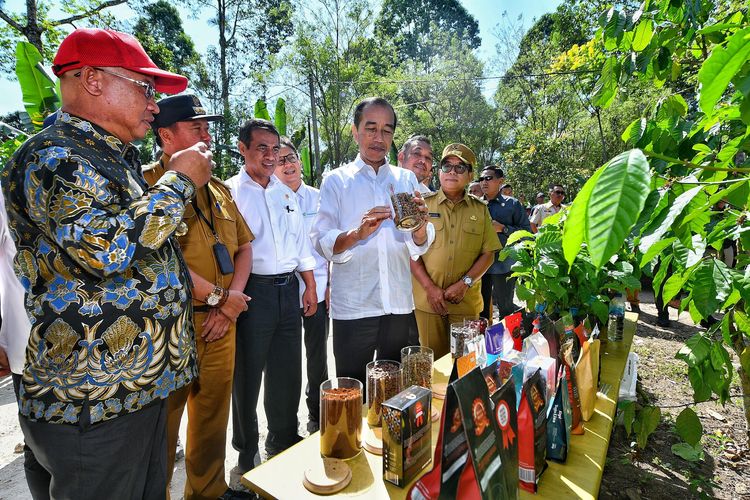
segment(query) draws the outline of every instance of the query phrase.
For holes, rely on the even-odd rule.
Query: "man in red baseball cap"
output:
[[[158,69],[133,37],[110,30],[78,29],[63,41],[54,60],[54,71],[59,77],[63,105],[52,124],[25,142],[8,163],[1,179],[13,238],[17,247],[16,268],[26,291],[26,306],[32,325],[18,397],[20,423],[28,448],[27,465],[35,459],[44,471],[25,469],[33,498],[163,498],[166,490],[166,397],[187,384],[197,376],[191,301],[191,281],[174,236],[182,227],[183,214],[198,189],[210,180],[211,154],[204,142],[173,154],[161,178],[150,188],[140,175],[139,153],[131,143],[144,137],[159,109],[154,99],[156,89],[170,93],[182,91],[188,82],[184,77]]]

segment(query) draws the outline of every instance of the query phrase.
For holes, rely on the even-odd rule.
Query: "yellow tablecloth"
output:
[[[571,436],[570,450],[565,465],[548,461],[549,466],[542,476],[539,485],[539,492],[535,495],[521,491],[520,498],[572,498],[593,499],[597,497],[603,471],[616,408],[620,382],[634,335],[637,315],[633,313],[626,313],[623,342],[609,342],[602,346],[601,388],[610,386],[606,394],[598,393],[594,416],[585,425],[586,432],[582,435]],[[242,476],[242,483],[252,490],[267,498],[289,499],[320,498],[305,489],[302,482],[304,471],[314,461],[320,460],[319,434],[318,432]],[[352,469],[352,482],[336,496],[370,499],[404,498],[410,486],[402,489],[382,480],[382,457],[364,451],[348,462]],[[436,362],[434,368],[433,383],[446,383],[452,367],[451,358],[449,354]],[[433,451],[436,444],[439,424],[433,421],[432,436]],[[433,406],[442,411],[442,400],[433,398]]]

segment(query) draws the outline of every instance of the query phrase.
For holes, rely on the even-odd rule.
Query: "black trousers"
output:
[[[44,499],[49,498],[49,488],[51,480],[51,476],[47,470],[42,467],[36,459],[32,450],[24,442],[23,454],[24,452],[24,471],[26,480],[33,499]],[[22,376],[18,374],[13,373],[12,378],[14,393],[17,400],[19,392]]]
[[[25,453],[25,470],[31,493],[34,500],[51,498],[58,499],[161,499],[165,498],[167,485],[166,420],[166,400],[160,400],[146,408],[89,426],[33,422],[20,415],[19,419],[26,443],[33,454],[34,462],[29,464],[29,455]],[[33,467],[30,474],[29,465]]]
[[[484,303],[484,307],[480,317],[491,320],[490,299],[492,299],[499,312],[499,318],[501,319],[518,309],[513,302],[516,278],[512,277],[510,272],[506,274],[486,274],[482,277],[481,290]]]
[[[391,360],[400,361],[400,352],[402,348],[411,345],[419,345],[419,339],[416,321],[413,313],[398,315],[394,314],[351,320],[333,320],[333,346],[336,365],[336,373],[338,377],[349,377],[357,379],[366,385],[366,364],[373,360],[374,354],[378,360]]]
[[[320,403],[319,397],[320,385],[328,378],[327,357],[327,345],[329,318],[325,301],[318,302],[316,313],[309,317],[302,316],[306,357],[306,364],[307,384],[305,392],[310,421],[319,423]]]
[[[296,276],[286,285],[276,285],[258,281],[251,276],[244,292],[252,298],[248,305],[248,310],[242,313],[237,320],[235,367],[232,395],[233,447],[239,452],[238,465],[244,471],[252,469],[259,444],[258,418],[256,410],[262,381],[264,385],[264,406],[268,424],[266,447],[273,447],[275,451],[282,450],[294,444],[299,440],[297,432],[297,413],[301,389],[301,318],[299,312],[299,283]]]

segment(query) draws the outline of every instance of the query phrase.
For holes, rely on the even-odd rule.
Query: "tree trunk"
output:
[[[741,394],[746,422],[746,431],[747,443],[750,444],[750,374],[747,374],[741,362],[737,370],[740,380]],[[748,348],[745,344],[742,332],[737,330],[733,321],[729,321],[729,325],[730,337],[732,341],[732,348],[741,361],[744,350]]]
[[[226,27],[226,2],[223,0],[218,0],[217,4],[219,39],[220,68],[222,113],[225,118],[221,126],[221,142],[225,145],[229,146],[229,128],[227,123],[227,119],[230,115],[229,92],[229,85],[227,73],[227,50]],[[223,171],[225,166],[220,153],[217,162]]]
[[[44,30],[42,28],[38,23],[38,13],[36,0],[26,0],[27,14],[27,23],[22,32],[29,42],[37,48],[42,56],[44,58],[44,52],[42,42],[42,34]]]

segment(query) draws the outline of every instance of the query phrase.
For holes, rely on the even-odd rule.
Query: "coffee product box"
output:
[[[411,482],[432,461],[431,434],[431,402],[432,394],[430,390],[419,386],[414,385],[382,403],[383,453],[383,476],[385,480],[402,487]]]

